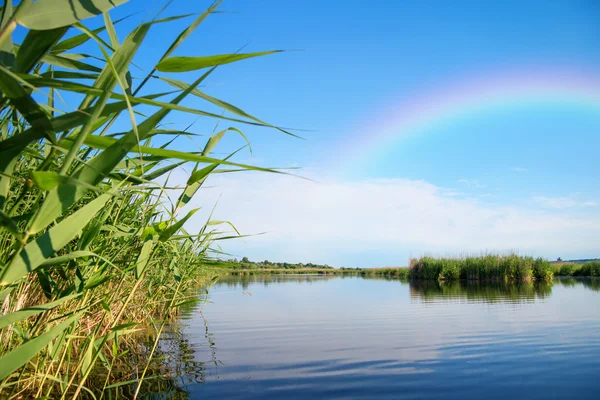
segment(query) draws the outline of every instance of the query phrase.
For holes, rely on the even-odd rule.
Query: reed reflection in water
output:
[[[391,279],[310,275],[254,275],[224,278],[212,289],[211,299],[202,316],[197,308],[186,311],[162,349],[165,354],[175,353],[179,359],[171,358],[173,379],[179,390],[192,398],[211,396],[222,398],[467,398],[536,398],[561,397],[596,398],[600,385],[597,379],[600,372],[600,279],[559,279],[550,284],[538,283],[511,284],[467,282],[402,282]]]

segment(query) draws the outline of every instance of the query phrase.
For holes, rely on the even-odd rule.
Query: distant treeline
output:
[[[339,275],[373,276],[379,276],[404,280],[408,279],[408,267],[399,267],[395,268],[367,268],[363,269],[359,268],[342,268],[336,269],[332,268],[322,269],[316,268],[310,269],[306,268],[298,269],[223,269],[222,271],[228,275],[239,275],[243,276],[248,275],[273,275],[284,274]]]
[[[342,267],[337,269],[327,265],[278,262],[271,262],[267,260],[259,262],[250,261],[245,257],[240,260],[235,259],[225,260],[214,260],[209,265],[225,274],[234,275],[295,274],[378,276],[399,279],[451,281],[456,280],[487,281],[551,281],[554,276],[596,277],[600,275],[600,261],[595,261],[584,263],[552,263],[544,259],[512,255],[489,255],[478,257],[454,258],[441,258],[425,257],[411,260],[410,267],[362,268],[350,268]]]
[[[600,262],[600,259],[596,258],[591,259],[587,259],[567,260],[563,260],[559,257],[557,260],[552,262],[553,264],[568,263],[577,264],[581,264],[593,262]]]
[[[241,260],[235,259],[222,260],[218,259],[211,262],[209,265],[215,268],[222,268],[232,270],[294,270],[317,269],[327,270],[335,268],[326,264],[301,263],[273,262],[268,260],[260,261],[250,261],[247,257],[243,257]]]

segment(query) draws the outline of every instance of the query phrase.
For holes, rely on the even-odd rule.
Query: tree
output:
[[[245,263],[249,263],[250,262],[248,258],[247,257],[243,257],[241,261],[241,262]]]

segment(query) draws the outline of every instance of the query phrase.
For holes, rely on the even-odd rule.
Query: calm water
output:
[[[551,285],[481,285],[458,283],[440,286],[436,282],[413,284],[392,280],[350,277],[288,276],[228,277],[213,287],[202,317],[198,308],[187,310],[162,345],[163,354],[169,355],[174,371],[167,385],[157,386],[157,390],[168,393],[166,397],[263,399],[280,398],[348,398],[495,399],[600,398],[600,280],[558,281]]]

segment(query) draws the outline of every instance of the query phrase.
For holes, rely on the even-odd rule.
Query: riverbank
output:
[[[278,274],[301,275],[309,274],[322,275],[349,275],[372,276],[382,276],[395,277],[401,279],[407,279],[409,274],[409,267],[393,267],[391,268],[358,268],[354,269],[350,268],[336,269],[331,268],[325,269],[314,268],[292,269],[230,269],[222,268],[214,269],[215,273],[222,275],[236,275],[240,276],[249,275],[263,275]]]
[[[569,277],[589,277],[600,276],[600,262],[594,261],[583,263],[554,263],[538,258],[511,255],[505,256],[490,255],[480,257],[452,258],[439,258],[425,257],[411,260],[410,267],[350,268],[247,268],[239,266],[232,267],[226,264],[215,263],[211,264],[215,273],[219,275],[255,275],[288,274],[293,275],[302,274],[380,276],[402,279],[451,281],[456,280],[497,281],[551,281],[554,276]]]

